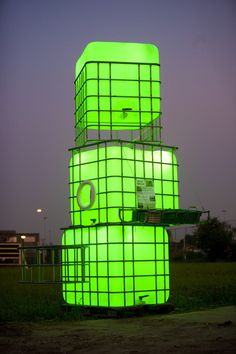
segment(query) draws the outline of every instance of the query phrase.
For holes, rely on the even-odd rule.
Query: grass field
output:
[[[177,311],[188,311],[224,305],[236,305],[236,263],[171,263],[171,296],[169,302],[175,306]],[[77,319],[81,318],[80,309],[76,307],[69,311],[62,306],[63,302],[60,289],[60,284],[51,285],[33,284],[19,284],[20,274],[20,269],[15,267],[0,267],[0,322],[11,321],[35,321],[45,319]]]
[[[170,303],[174,305],[177,311],[188,311],[213,307],[227,305],[236,305],[236,263],[175,263],[171,263],[170,271],[171,277],[171,292]]]

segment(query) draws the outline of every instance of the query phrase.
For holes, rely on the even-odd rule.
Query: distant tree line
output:
[[[236,229],[227,223],[221,221],[217,218],[211,218],[206,222],[202,223],[198,225],[196,231],[191,235],[185,235],[185,239],[180,241],[180,243],[176,244],[172,244],[170,252],[172,260],[205,260],[213,262],[216,261],[236,261]]]
[[[193,235],[193,241],[199,249],[201,249],[206,255],[207,260],[211,261],[222,260],[229,260],[236,261],[236,240],[234,240],[236,233],[236,229],[227,223],[221,221],[217,218],[211,218],[206,222],[198,225],[197,229]]]

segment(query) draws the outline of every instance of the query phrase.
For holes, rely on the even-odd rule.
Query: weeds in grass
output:
[[[171,295],[169,302],[174,305],[177,311],[188,311],[224,305],[236,305],[236,263],[171,263],[170,269],[171,279]],[[79,307],[70,307],[63,306],[63,301],[61,291],[60,284],[42,285],[44,284],[19,284],[20,274],[20,269],[16,267],[1,268],[0,269],[0,282],[1,286],[0,299],[0,322],[13,321],[26,321],[49,320],[53,319],[60,320],[82,319],[82,315]]]

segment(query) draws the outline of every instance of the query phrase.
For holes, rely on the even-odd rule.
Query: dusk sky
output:
[[[180,205],[183,209],[192,206],[211,210],[211,215],[236,221],[236,0],[122,0],[118,1],[106,0],[93,1],[67,0],[0,0],[0,112],[1,122],[0,137],[1,171],[0,176],[1,190],[0,229],[21,232],[42,232],[43,216],[35,212],[38,207],[44,209],[47,217],[47,240],[60,241],[61,233],[60,228],[69,226],[69,148],[74,146],[74,69],[76,61],[89,41],[119,41],[153,43],[160,49],[163,139],[165,144],[178,146]]]

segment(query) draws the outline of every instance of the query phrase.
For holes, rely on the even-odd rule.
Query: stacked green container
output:
[[[72,226],[64,231],[62,245],[82,245],[77,267],[75,270],[73,250],[63,258],[64,264],[62,270],[64,299],[69,304],[85,306],[108,307],[128,307],[146,303],[150,305],[164,304],[169,296],[169,257],[167,232],[163,226],[141,223],[132,219],[133,212],[137,210],[178,209],[178,186],[177,163],[173,147],[165,147],[160,140],[160,85],[158,48],[150,44],[130,43],[93,42],[88,45],[76,64],[76,74],[75,87],[76,147],[71,150],[72,156],[70,164],[70,210]],[[130,135],[127,139],[127,131]]]

